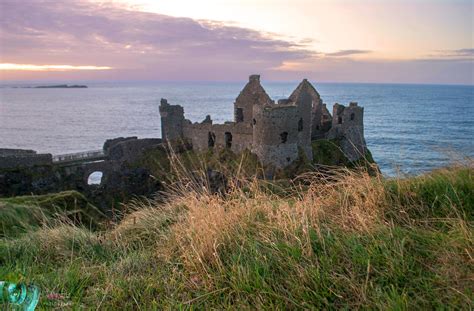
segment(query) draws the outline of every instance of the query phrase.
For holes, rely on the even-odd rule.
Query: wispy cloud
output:
[[[343,57],[356,55],[363,54],[367,54],[373,52],[369,50],[363,50],[351,49],[349,50],[343,50],[336,52],[330,53],[326,53],[325,56],[334,57]]]
[[[109,70],[113,67],[101,66],[83,66],[61,65],[42,65],[22,64],[0,63],[0,71],[58,71],[63,71],[86,70]]]
[[[462,48],[464,49],[446,50],[437,50],[432,53],[427,56],[431,58],[450,59],[459,59],[474,58],[474,49],[472,48]]]
[[[28,64],[68,64],[72,66],[92,65],[99,67],[113,67],[122,74],[126,71],[133,74],[132,78],[195,78],[211,74],[216,78],[231,78],[277,66],[286,60],[295,60],[308,58],[316,52],[305,48],[302,44],[276,38],[268,34],[253,30],[210,21],[198,21],[188,18],[177,18],[159,14],[127,10],[116,6],[95,4],[87,1],[73,1],[25,0],[20,3],[12,1],[0,2],[2,14],[0,21],[0,53],[3,63]]]
[[[299,79],[304,76],[319,81],[446,83],[474,83],[472,73],[474,69],[474,49],[468,48],[445,51],[435,51],[433,55],[424,59],[399,61],[375,60],[371,50],[349,49],[328,53],[322,53],[312,49],[318,42],[312,39],[287,39],[275,34],[244,28],[231,24],[215,21],[173,17],[160,14],[136,11],[109,4],[94,3],[87,0],[64,0],[60,1],[40,0],[0,1],[0,62],[2,66],[0,79],[53,79],[147,80],[241,80],[252,73],[262,73],[266,79],[280,80]]]

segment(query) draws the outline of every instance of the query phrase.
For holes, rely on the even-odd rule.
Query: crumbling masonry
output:
[[[161,99],[160,110],[162,129],[162,138],[169,143],[185,141],[190,143],[195,151],[203,151],[213,148],[229,148],[234,152],[239,153],[247,149],[256,155],[264,164],[279,167],[284,167],[290,164],[299,157],[300,152],[304,153],[308,159],[312,159],[312,148],[311,141],[319,139],[335,139],[339,140],[341,148],[350,161],[354,161],[365,155],[366,147],[363,130],[363,108],[352,102],[346,107],[338,104],[334,105],[332,117],[315,88],[305,79],[301,82],[288,99],[273,101],[261,85],[259,75],[251,75],[247,84],[237,98],[234,104],[234,121],[214,125],[209,115],[202,123],[194,123],[184,118],[184,110],[180,105],[169,105],[166,99]]]

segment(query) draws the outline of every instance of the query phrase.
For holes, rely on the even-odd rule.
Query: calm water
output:
[[[245,83],[144,83],[126,84],[88,83],[89,89],[37,89],[0,87],[0,147],[25,148],[57,154],[88,150],[100,149],[106,139],[120,136],[161,137],[158,107],[160,98],[167,98],[170,103],[184,105],[186,117],[194,121],[202,121],[207,114],[211,114],[215,123],[233,119],[233,102]],[[331,111],[335,101],[346,105],[351,101],[358,101],[365,109],[365,134],[368,146],[385,174],[392,175],[398,171],[414,174],[445,165],[464,156],[474,157],[474,86],[400,85],[354,84],[314,84]],[[275,99],[287,97],[298,83],[263,83],[269,95]]]

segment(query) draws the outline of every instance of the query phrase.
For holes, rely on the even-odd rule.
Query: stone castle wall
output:
[[[298,158],[298,123],[300,116],[297,106],[276,105],[263,107],[259,106],[254,106],[254,114],[255,122],[253,130],[253,141],[252,152],[256,154],[261,161],[266,164],[272,164],[278,167],[284,167],[290,164]]]
[[[162,99],[160,106],[161,123],[162,129],[162,138],[165,138],[170,141],[180,140],[183,136],[183,126],[185,121],[184,116],[184,110],[181,106],[177,105],[169,105],[166,99]]]
[[[255,153],[264,164],[270,164],[280,167],[286,166],[298,158],[301,149],[308,159],[312,159],[312,140],[330,138],[336,138],[341,139],[346,154],[351,161],[355,160],[365,153],[365,141],[363,135],[363,109],[352,102],[349,107],[335,104],[333,117],[329,112],[315,88],[305,78],[298,86],[288,99],[279,100],[277,104],[273,102],[260,84],[260,75],[251,75],[248,82],[237,98],[234,104],[234,121],[221,124],[213,124],[209,115],[202,123],[194,123],[184,118],[184,109],[178,105],[169,105],[165,99],[161,100],[160,110],[162,125],[162,137],[165,142],[183,141],[190,143],[195,150],[204,151],[214,148],[228,148],[235,152],[241,152],[248,149]]]
[[[193,124],[188,123],[184,125],[184,138],[191,143],[194,149],[201,151],[205,151],[211,148],[229,148],[234,152],[238,153],[251,148],[252,134],[252,128],[249,124],[241,123],[228,122],[224,124],[197,123]]]
[[[162,143],[162,139],[151,138],[147,138],[139,139],[135,137],[130,137],[132,138],[114,140],[114,142],[108,144],[106,149],[104,143],[104,153],[106,153],[109,161],[117,161],[121,163],[125,162],[132,163],[138,159],[146,150],[156,147]]]
[[[265,105],[274,103],[271,98],[270,98],[263,88],[260,83],[260,75],[251,75],[247,84],[237,97],[234,106],[234,121],[238,123],[242,122],[250,126],[252,125],[253,119],[253,107],[256,105]]]
[[[363,119],[363,107],[359,107],[357,103],[351,102],[348,107],[336,103],[333,107],[333,113],[332,126],[327,136],[330,139],[340,139],[341,141],[342,150],[346,156],[350,161],[354,161],[365,155],[366,151],[366,143],[364,138]]]
[[[14,149],[2,149],[0,153],[0,169],[7,169],[23,167],[30,167],[40,165],[52,165],[52,154],[38,154],[34,151],[30,150]]]
[[[297,129],[298,141],[298,146],[304,153],[307,159],[312,159],[313,156],[311,143],[312,139],[312,108],[313,102],[312,97],[309,93],[305,92],[298,96],[296,104],[298,113]]]

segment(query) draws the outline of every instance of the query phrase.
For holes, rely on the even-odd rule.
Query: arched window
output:
[[[355,114],[353,113],[352,114],[351,112],[350,119],[352,122],[355,118]]]
[[[236,122],[243,122],[244,120],[243,108],[236,108]]]
[[[288,132],[284,132],[280,134],[281,143],[286,143],[288,139]]]
[[[208,146],[209,148],[213,148],[215,146],[215,142],[216,138],[215,134],[211,132],[209,132],[208,135]]]
[[[94,171],[88,176],[87,183],[89,185],[100,185],[102,181],[103,176],[103,172],[99,171]]]
[[[338,124],[342,124],[342,117],[338,117]]]
[[[298,132],[299,132],[303,131],[303,120],[301,117],[298,122]]]
[[[225,147],[227,148],[231,148],[232,144],[232,134],[229,132],[225,132]]]

